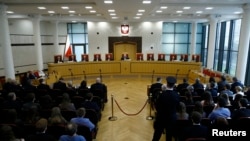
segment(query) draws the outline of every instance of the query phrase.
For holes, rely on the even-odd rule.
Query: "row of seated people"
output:
[[[96,102],[92,100],[93,96],[89,92],[87,96],[88,97],[79,99],[79,97],[75,98],[77,101],[72,100],[67,93],[64,93],[62,98],[60,102],[54,102],[50,95],[46,95],[42,96],[39,100],[36,100],[34,93],[28,93],[26,99],[21,99],[16,97],[14,92],[10,92],[7,98],[1,106],[1,114],[6,116],[1,116],[0,121],[1,124],[9,124],[17,126],[22,128],[23,125],[35,126],[35,124],[39,119],[44,118],[48,120],[50,127],[61,128],[57,126],[65,126],[67,123],[72,122],[82,126],[87,126],[92,136],[90,137],[94,138],[97,132],[98,126],[98,122],[101,117],[101,108]],[[28,134],[18,134],[27,139]],[[57,140],[59,136],[58,134]]]
[[[55,55],[54,58],[54,63],[62,63],[63,61],[62,55]],[[114,57],[112,53],[108,53],[106,54],[105,55],[105,61],[110,61],[114,60]],[[148,61],[152,61],[156,60],[153,53],[148,53],[146,59]],[[89,55],[87,54],[82,54],[81,57],[81,61],[84,62],[88,62],[89,60]],[[143,53],[136,53],[136,60],[138,61],[142,61],[144,60]],[[93,57],[94,58],[93,61],[102,61],[101,54],[94,54]],[[188,61],[188,54],[181,54],[179,60],[182,61]],[[73,54],[68,57],[68,61],[73,62],[77,62],[76,57],[77,56]],[[199,62],[200,60],[200,55],[194,54],[192,56],[192,61]],[[170,54],[170,56],[169,60],[172,61],[178,60],[178,55],[176,54]],[[164,61],[166,60],[165,57],[167,55],[163,54],[158,54],[158,61]],[[121,57],[121,60],[126,60],[130,59],[129,55],[127,53],[123,53]]]

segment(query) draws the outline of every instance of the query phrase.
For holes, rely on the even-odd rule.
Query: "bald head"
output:
[[[96,83],[101,83],[101,78],[97,77],[99,78],[96,78]]]

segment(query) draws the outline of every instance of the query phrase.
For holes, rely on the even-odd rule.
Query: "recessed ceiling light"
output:
[[[145,0],[141,3],[146,4],[150,4],[152,2],[149,0]]]
[[[236,11],[236,12],[233,13],[235,14],[241,14],[241,12],[240,11]]]
[[[176,11],[176,13],[183,13],[183,11]]]
[[[172,22],[177,23],[179,21],[174,21]]]
[[[11,11],[6,11],[7,14],[13,14],[15,12]]]
[[[145,12],[145,10],[143,9],[139,9],[138,12]]]
[[[115,10],[113,9],[109,9],[108,12],[115,12]]]
[[[199,14],[203,13],[203,11],[196,11],[197,14]]]
[[[48,11],[48,13],[53,14],[56,12],[54,11]]]
[[[112,4],[114,2],[111,0],[105,0],[104,3],[107,4]]]
[[[134,17],[134,19],[140,19],[140,17]]]
[[[190,9],[192,7],[183,7],[183,9]]]
[[[78,21],[72,21],[72,23],[76,23]]]
[[[94,10],[90,10],[90,13],[96,13],[96,11]]]
[[[167,9],[169,7],[165,6],[161,6],[160,9]]]
[[[92,9],[94,7],[90,6],[85,6],[86,9]]]
[[[208,10],[212,10],[214,8],[212,7],[207,7],[204,9]]]
[[[96,16],[102,16],[102,14],[96,14]]]
[[[110,17],[113,19],[118,19],[118,17]]]
[[[157,10],[156,13],[162,13],[162,11],[161,10]]]
[[[46,7],[38,7],[38,9],[42,10],[46,9]]]
[[[69,9],[69,7],[67,6],[63,6],[60,8],[65,9]]]
[[[69,13],[75,13],[75,11],[69,11]]]
[[[135,15],[139,16],[144,15],[142,13],[138,13]]]
[[[110,13],[111,16],[115,16],[117,14],[113,13]]]

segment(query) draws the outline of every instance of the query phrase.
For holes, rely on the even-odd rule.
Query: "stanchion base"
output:
[[[155,118],[153,116],[149,116],[145,119],[149,120],[153,120]]]
[[[117,117],[113,116],[108,118],[110,121],[114,121],[117,120]]]

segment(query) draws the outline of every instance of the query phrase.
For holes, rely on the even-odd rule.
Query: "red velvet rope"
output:
[[[117,101],[114,99],[114,100],[118,107],[124,114],[129,116],[133,116],[137,115],[144,109],[148,102],[147,99],[144,105],[140,111],[134,114],[129,114],[127,113],[123,110],[121,108]]]

